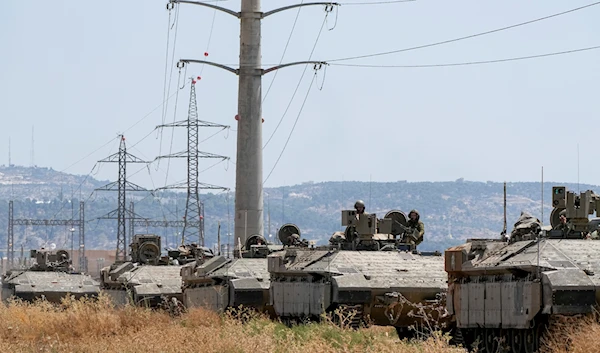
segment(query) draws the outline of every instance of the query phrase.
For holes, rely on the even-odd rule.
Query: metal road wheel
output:
[[[511,344],[512,352],[516,353],[520,353],[523,352],[524,343],[525,335],[525,330],[513,329],[512,328],[510,335],[510,342]]]
[[[536,352],[537,348],[538,335],[537,334],[537,329],[538,328],[535,327],[525,330],[524,339],[524,348],[525,353],[532,353]]]
[[[485,351],[489,353],[497,353],[499,344],[498,339],[498,330],[489,328],[485,329],[484,328],[485,336]]]

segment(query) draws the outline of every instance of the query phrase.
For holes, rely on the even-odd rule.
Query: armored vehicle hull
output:
[[[423,314],[430,314],[434,320],[443,325],[450,322],[445,313],[443,296],[447,288],[442,256],[429,256],[403,251],[363,251],[288,249],[283,252],[270,255],[268,259],[268,267],[271,277],[271,302],[277,315],[284,319],[319,319],[322,314],[341,310],[341,315],[355,313],[352,325],[357,327],[362,320],[368,318],[376,325],[395,326],[399,334],[403,334],[409,326],[424,324],[419,316]],[[414,311],[416,315],[409,315],[410,311]]]
[[[154,308],[159,307],[167,308],[163,305],[168,304],[169,310],[179,308],[183,299],[181,272],[183,265],[200,257],[213,257],[209,249],[192,244],[169,250],[167,256],[161,256],[160,248],[161,240],[159,236],[150,234],[136,234],[131,244],[131,261],[117,263],[101,270],[101,281],[102,289],[109,294],[114,304],[119,305],[130,304]]]
[[[2,299],[5,301],[12,297],[30,301],[43,298],[51,302],[59,303],[61,299],[69,295],[78,298],[86,296],[91,297],[96,297],[100,291],[99,284],[88,275],[74,272],[68,252],[64,250],[50,251],[43,248],[39,250],[30,250],[30,257],[35,259],[35,263],[27,269],[9,271],[2,277]]]
[[[263,312],[274,313],[269,303],[269,288],[270,284],[266,258],[246,258],[228,259],[222,256],[217,256],[199,265],[191,263],[182,268],[183,290],[183,300],[186,307],[202,307],[221,312],[230,307],[236,308],[242,306]]]
[[[498,338],[503,338],[514,352],[533,352],[538,349],[540,335],[549,318],[555,315],[573,315],[591,313],[593,306],[600,304],[600,263],[594,260],[600,253],[600,242],[592,240],[560,239],[541,239],[511,243],[482,243],[473,242],[446,250],[446,267],[451,279],[448,295],[448,310],[456,319],[456,324],[469,347],[478,339],[483,343],[479,350],[493,351],[497,350]],[[463,261],[477,251],[486,251],[480,261]]]
[[[108,278],[103,278],[103,289],[111,298],[115,305],[121,305],[130,304],[148,307],[157,307],[166,300],[175,299],[182,301],[183,297],[181,287],[182,284],[180,272],[182,266],[168,265],[170,266],[161,266],[145,265],[135,266],[132,262],[127,262],[109,272],[105,272],[102,276],[108,276]]]
[[[445,250],[445,269],[448,274],[448,310],[456,320],[456,326],[466,346],[470,347],[479,342],[479,351],[496,352],[501,342],[514,352],[533,352],[538,350],[541,336],[547,323],[554,317],[569,316],[591,313],[600,302],[600,263],[596,260],[600,251],[600,241],[592,240],[597,237],[597,224],[588,220],[587,216],[600,209],[600,197],[589,191],[576,195],[562,187],[553,187],[553,204],[555,208],[551,216],[552,231],[541,231],[540,221],[523,212],[509,238],[504,240],[470,240],[465,244]]]
[[[58,303],[67,296],[71,296],[77,299],[84,297],[97,297],[100,291],[99,283],[93,280],[89,275],[73,273],[18,270],[14,270],[7,273],[2,280],[2,300],[6,301],[12,297],[21,299],[27,301],[33,301],[37,299],[44,299],[50,302]]]

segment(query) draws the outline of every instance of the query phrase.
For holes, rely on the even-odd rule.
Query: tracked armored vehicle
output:
[[[342,225],[347,227],[344,232],[337,232],[331,237],[329,246],[320,249],[302,248],[291,246],[282,251],[269,256],[268,269],[271,281],[270,298],[276,314],[285,321],[318,320],[326,313],[338,313],[337,317],[345,317],[351,326],[356,327],[367,318],[376,325],[395,326],[400,337],[413,336],[414,332],[408,327],[431,324],[444,326],[450,323],[445,314],[443,297],[447,286],[441,253],[422,253],[417,251],[416,246],[410,239],[415,239],[409,226],[406,215],[400,211],[391,211],[382,219],[377,219],[375,214],[358,214],[354,210],[342,211]],[[430,322],[423,322],[422,315],[430,315]]]
[[[236,252],[237,257],[232,259],[219,255],[205,261],[194,261],[182,267],[181,274],[183,285],[183,295],[185,307],[203,307],[220,312],[230,307],[236,308],[240,305],[273,315],[272,307],[269,302],[269,289],[270,285],[269,274],[267,270],[267,255],[282,249],[282,245],[268,244],[262,235],[254,235],[249,237],[241,250]],[[294,225],[284,225],[279,232],[292,232],[299,236],[300,232]]]
[[[509,238],[504,240],[469,240],[465,244],[448,249],[445,253],[445,268],[448,274],[449,285],[447,307],[455,319],[458,332],[467,347],[471,348],[478,343],[479,351],[496,352],[501,344],[514,352],[534,352],[539,349],[540,339],[546,325],[553,317],[568,316],[590,313],[599,302],[600,294],[600,242],[598,238],[598,220],[588,220],[588,216],[600,210],[600,197],[591,191],[576,194],[563,187],[553,187],[551,223],[553,230],[543,230],[538,220],[523,212]]]
[[[210,258],[214,255],[209,249],[192,244],[169,250],[167,256],[161,256],[161,238],[156,235],[138,235],[134,236],[131,246],[131,261],[116,263],[101,270],[101,288],[109,294],[114,304],[119,305],[131,304],[148,307],[161,307],[166,304],[182,302],[183,298],[181,287],[182,283],[180,272],[183,265],[198,258]]]
[[[12,297],[28,301],[42,298],[50,302],[58,303],[67,296],[71,296],[77,299],[84,297],[97,297],[100,291],[99,283],[86,274],[78,273],[73,270],[69,253],[65,250],[53,251],[42,249],[40,250],[31,250],[30,256],[35,259],[35,263],[27,269],[16,269],[10,270],[2,277],[2,300],[6,301]]]

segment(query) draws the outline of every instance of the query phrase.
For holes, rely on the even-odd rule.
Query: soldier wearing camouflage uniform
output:
[[[559,220],[560,222],[552,229],[556,230],[560,230],[562,231],[564,236],[566,236],[570,234],[572,230],[572,228],[566,217],[566,210],[562,210],[559,214]]]
[[[409,212],[408,216],[409,218],[408,222],[408,226],[412,232],[407,233],[404,238],[409,241],[404,241],[415,245],[419,245],[423,241],[424,231],[425,233],[424,224],[420,219],[420,213],[414,209]]]

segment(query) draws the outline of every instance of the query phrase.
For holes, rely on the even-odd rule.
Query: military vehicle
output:
[[[415,239],[404,212],[396,210],[388,212],[383,219],[377,219],[376,214],[359,214],[354,210],[344,210],[342,214],[342,223],[346,231],[334,233],[327,247],[311,248],[292,246],[286,247],[283,251],[269,255],[268,262],[271,284],[270,292],[271,302],[277,315],[285,322],[295,322],[307,320],[320,320],[325,313],[337,313],[333,317],[347,320],[346,324],[355,328],[368,319],[375,325],[394,326],[401,337],[414,336],[415,331],[408,328],[425,325],[445,325],[450,323],[445,314],[444,294],[447,286],[441,253],[417,252]]]
[[[252,235],[246,241],[243,248],[235,252],[235,258],[230,258],[220,255],[204,261],[200,260],[191,262],[182,267],[181,274],[183,285],[183,294],[185,307],[203,307],[220,312],[231,307],[236,308],[240,305],[273,315],[273,311],[269,303],[269,274],[267,270],[267,255],[282,249],[282,245],[269,244],[262,235]],[[285,225],[278,230],[280,234],[291,232],[299,236],[300,232],[294,225]]]
[[[130,246],[131,261],[116,263],[101,270],[101,286],[104,291],[109,294],[114,304],[119,305],[131,304],[155,308],[160,307],[167,303],[175,303],[183,301],[181,286],[182,284],[180,272],[183,265],[198,258],[210,258],[214,255],[210,249],[198,246],[194,244],[181,246],[177,249],[169,249],[166,256],[161,256],[161,241],[160,236],[149,234],[137,234],[134,238]]]
[[[33,265],[26,269],[11,269],[2,278],[2,300],[6,301],[13,296],[28,301],[33,301],[37,299],[43,299],[55,303],[60,303],[61,299],[70,296],[78,299],[84,297],[97,297],[100,291],[99,283],[86,274],[78,273],[73,270],[69,253],[65,250],[50,251],[43,248],[39,250],[31,250],[30,255],[35,261]]]
[[[589,221],[587,216],[600,211],[600,197],[590,190],[578,194],[556,185],[552,190],[552,213],[550,217],[551,230],[543,230],[540,221],[523,212],[511,234],[505,239],[474,239],[445,251],[445,269],[448,275],[447,309],[456,321],[457,332],[467,347],[472,348],[477,344],[479,351],[496,352],[501,344],[515,352],[536,352],[540,345],[540,337],[552,317],[569,316],[590,313],[600,297],[600,263],[596,260],[600,251],[600,243],[597,239],[598,220]],[[560,213],[566,215],[566,223],[561,224]]]

